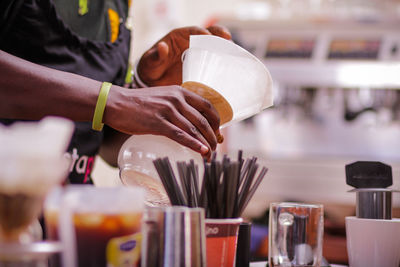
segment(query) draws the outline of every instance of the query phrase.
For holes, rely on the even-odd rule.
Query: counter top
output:
[[[267,266],[267,262],[252,262],[251,264],[250,262],[250,267],[265,267]],[[344,265],[331,264],[330,267],[346,267],[348,266]]]

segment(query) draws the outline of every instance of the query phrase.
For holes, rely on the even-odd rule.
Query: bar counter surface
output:
[[[250,267],[268,267],[267,263],[266,261],[262,261],[260,262],[254,262],[250,263]],[[342,265],[330,264],[329,267],[347,267],[347,265]]]

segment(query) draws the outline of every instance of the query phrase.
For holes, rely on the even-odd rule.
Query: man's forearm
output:
[[[148,134],[163,135],[206,156],[210,154],[211,149],[215,149],[217,142],[215,134],[219,126],[219,117],[218,113],[209,101],[179,86],[165,86],[153,87],[147,90],[131,90],[118,86],[113,85],[109,93],[103,117],[103,123],[118,131],[128,134]],[[37,120],[47,115],[53,115],[65,117],[75,121],[92,121],[93,115],[101,85],[100,82],[77,75],[48,68],[34,64],[0,51],[0,118]]]
[[[101,83],[75,74],[60,71],[38,65],[19,58],[0,50],[0,118],[36,120],[40,119],[47,115],[52,115],[66,117],[76,121],[91,121],[101,85]]]

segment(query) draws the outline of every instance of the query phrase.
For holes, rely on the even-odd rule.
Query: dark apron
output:
[[[54,4],[51,0],[1,0],[8,3],[3,2],[0,6],[5,8],[0,12],[6,12],[0,19],[0,49],[16,56],[35,63],[55,69],[77,74],[100,81],[106,81],[118,85],[123,85],[127,69],[130,43],[130,32],[125,26],[125,16],[120,4],[116,3],[119,8],[118,13],[123,20],[120,24],[119,35],[115,43],[90,40],[77,35],[66,25],[57,13]],[[103,133],[91,130],[91,122],[77,122],[74,135],[68,150],[71,154],[72,161],[69,178],[69,183],[92,183],[90,176],[94,162],[94,158],[98,151],[103,138]],[[2,124],[11,124],[13,120],[1,119]]]

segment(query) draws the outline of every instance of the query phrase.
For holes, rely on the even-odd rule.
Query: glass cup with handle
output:
[[[320,267],[322,260],[323,224],[323,205],[292,203],[270,203],[269,231],[269,265],[283,267],[298,267],[302,266],[313,267]]]

